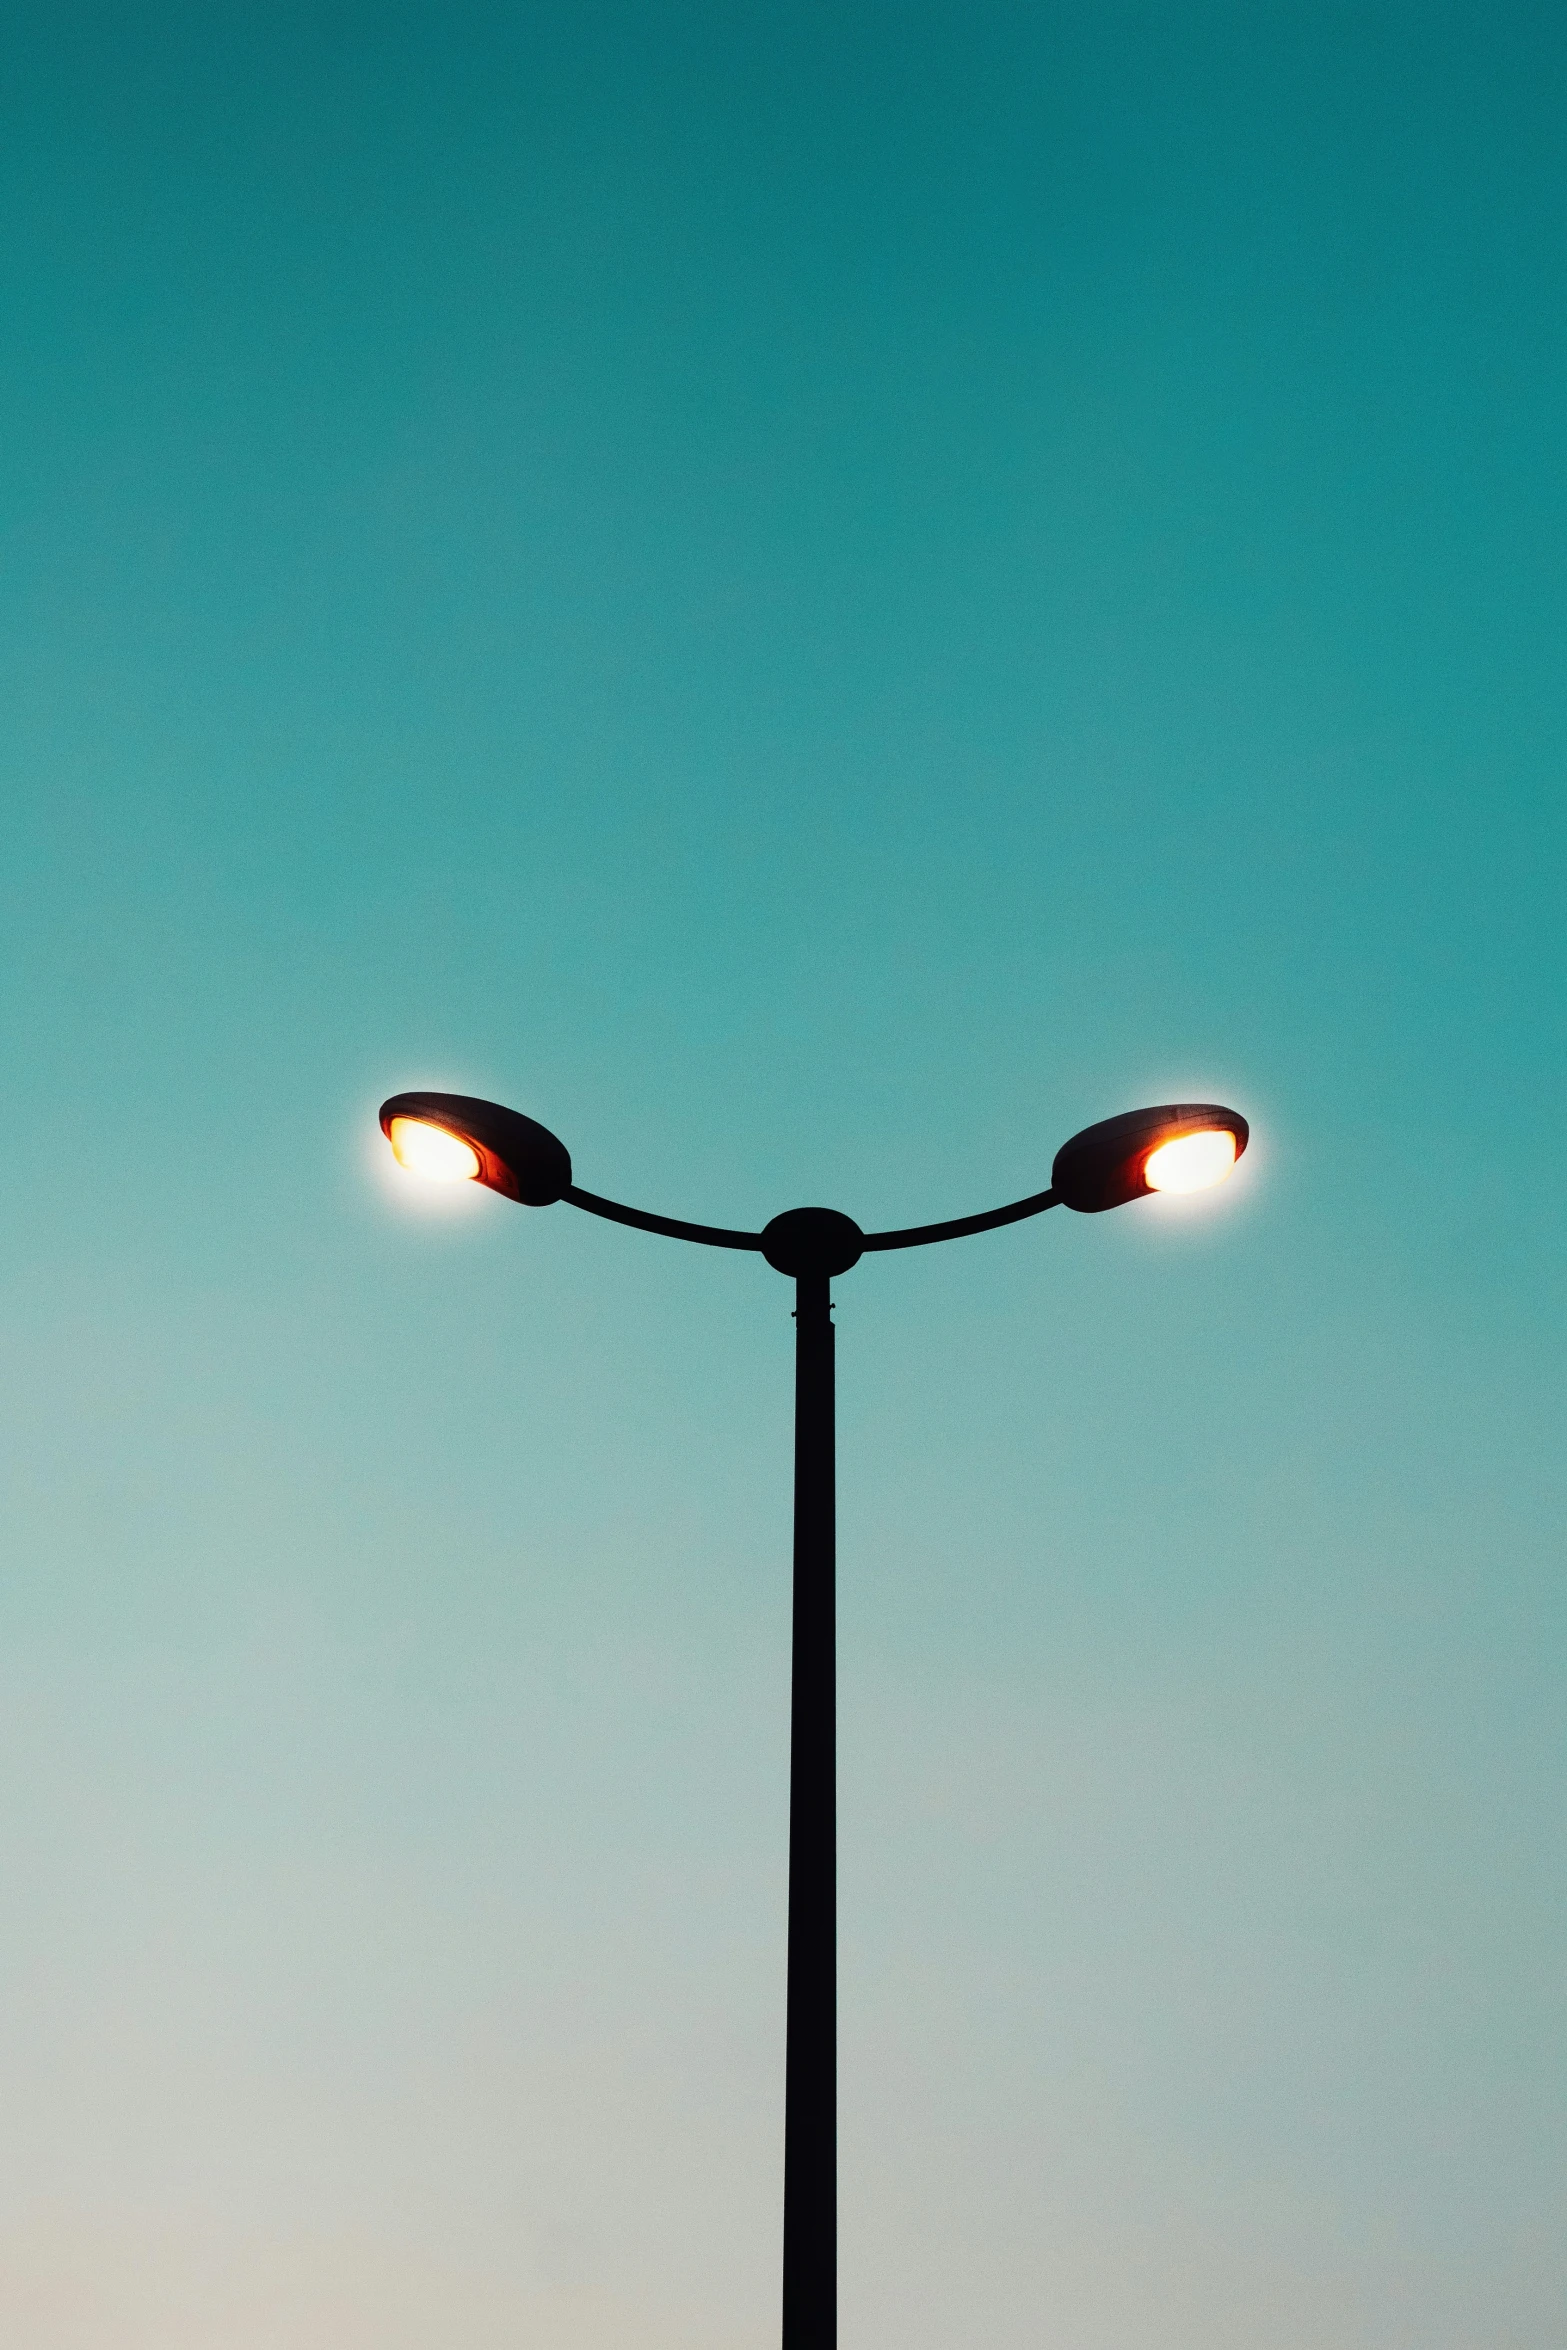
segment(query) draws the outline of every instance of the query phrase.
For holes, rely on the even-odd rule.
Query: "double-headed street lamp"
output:
[[[1195,1191],[1225,1179],[1248,1143],[1248,1124],[1238,1113],[1210,1103],[1134,1110],[1077,1133],[1055,1156],[1049,1188],[994,1210],[941,1223],[869,1234],[839,1211],[811,1206],[783,1212],[757,1233],[693,1224],[623,1205],[575,1186],[565,1145],[533,1119],[487,1101],[435,1092],[408,1092],[384,1102],[379,1119],[400,1164],[419,1175],[477,1182],[520,1203],[540,1208],[559,1200],[617,1222],[683,1240],[755,1253],[796,1283],[796,1374],[782,2350],[833,2350],[836,2340],[836,1910],[834,1350],[830,1282],[868,1254],[953,1239],[1028,1218],[1058,1204],[1095,1214],[1157,1191]]]

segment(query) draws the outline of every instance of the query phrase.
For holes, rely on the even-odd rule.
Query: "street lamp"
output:
[[[382,1105],[379,1121],[401,1165],[437,1180],[471,1180],[532,1207],[560,1201],[617,1222],[686,1241],[757,1253],[796,1284],[796,1368],[782,2350],[832,2350],[836,2342],[836,1893],[834,1350],[830,1282],[868,1254],[948,1240],[1020,1221],[1059,1204],[1096,1214],[1159,1190],[1190,1191],[1224,1180],[1249,1141],[1247,1120],[1214,1104],[1178,1104],[1133,1111],[1081,1130],[1056,1152],[1049,1188],[994,1210],[934,1224],[868,1234],[840,1211],[811,1206],[783,1212],[757,1233],[694,1224],[630,1207],[575,1186],[568,1151],[551,1132],[515,1110],[469,1097],[422,1091],[397,1094]]]

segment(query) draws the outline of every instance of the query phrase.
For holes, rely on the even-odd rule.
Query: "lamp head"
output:
[[[1205,1188],[1225,1179],[1248,1144],[1249,1124],[1239,1113],[1214,1104],[1180,1104],[1137,1110],[1101,1122],[1073,1136],[1055,1156],[1051,1183],[1062,1203],[1081,1212],[1101,1212],[1157,1190],[1186,1191]]]
[[[571,1183],[571,1161],[563,1144],[543,1126],[513,1110],[477,1098],[422,1091],[395,1095],[382,1104],[379,1121],[400,1163],[411,1171],[439,1179],[473,1180],[520,1203],[541,1207],[559,1199]]]

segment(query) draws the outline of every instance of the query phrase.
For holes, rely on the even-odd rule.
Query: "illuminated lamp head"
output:
[[[386,1129],[392,1150],[400,1165],[411,1172],[435,1180],[474,1180],[479,1176],[481,1162],[472,1145],[442,1125],[405,1116],[393,1116]]]
[[[414,1173],[440,1180],[472,1180],[525,1205],[544,1206],[560,1198],[571,1183],[571,1161],[563,1144],[545,1128],[516,1111],[480,1099],[432,1092],[412,1092],[395,1095],[381,1105],[380,1123],[400,1164]]]
[[[1249,1142],[1249,1126],[1240,1114],[1215,1104],[1178,1104],[1138,1110],[1096,1124],[1074,1136],[1055,1156],[1051,1185],[1065,1206],[1095,1214],[1156,1191],[1187,1192],[1209,1187],[1228,1176]]]

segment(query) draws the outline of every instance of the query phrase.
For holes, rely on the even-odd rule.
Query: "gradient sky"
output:
[[[1561,1197],[1567,570],[1567,30],[1546,5],[1006,5],[72,6],[8,11],[0,83],[0,938],[9,1133],[0,1166],[0,2337],[29,2350],[758,2350],[778,2338],[791,1296],[763,1266],[469,1193],[439,1214],[390,1172],[373,1114],[394,1087],[435,1084],[512,1101],[562,1133],[587,1186],[727,1224],[819,1199],[879,1226],[967,1212],[1037,1188],[1069,1132],[1145,1100],[1232,1099],[1257,1139],[1230,1189],[868,1262],[840,1282],[843,2342],[858,2350],[1558,2350],[1567,2295]]]

